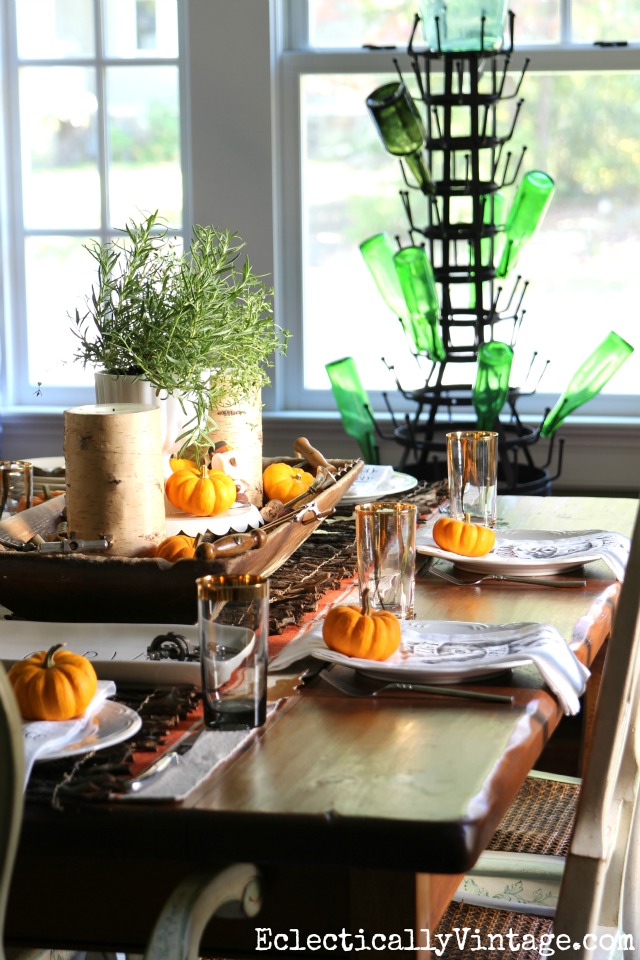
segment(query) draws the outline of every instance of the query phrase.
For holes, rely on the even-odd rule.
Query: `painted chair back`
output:
[[[576,960],[640,956],[640,740],[639,721],[640,699],[640,512],[636,518],[629,559],[608,646],[596,710],[592,743],[577,810],[574,830],[560,889],[554,924],[554,934],[567,934],[573,943],[583,943],[584,935],[591,935],[600,942],[599,952],[593,952],[591,940],[572,955]],[[619,934],[625,934],[629,941],[625,950]]]

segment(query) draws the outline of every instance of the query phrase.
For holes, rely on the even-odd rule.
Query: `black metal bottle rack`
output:
[[[450,383],[445,371],[452,365],[477,362],[479,346],[496,338],[514,346],[526,311],[523,305],[528,283],[519,275],[505,287],[496,278],[496,240],[503,227],[494,225],[493,208],[496,193],[514,184],[522,167],[526,146],[516,158],[508,148],[523,101],[518,94],[528,65],[526,61],[513,90],[507,93],[506,80],[513,49],[514,14],[509,13],[509,43],[498,50],[484,50],[484,17],[479,22],[479,50],[471,51],[417,50],[413,44],[420,18],[416,16],[407,50],[425,111],[426,150],[433,181],[433,192],[427,196],[410,183],[403,166],[405,189],[400,191],[412,244],[424,244],[441,292],[440,323],[446,359],[430,363],[423,388],[407,391],[396,377],[396,385],[402,396],[415,404],[415,412],[398,421],[386,393],[385,402],[393,420],[393,438],[404,448],[399,466],[422,479],[435,479],[447,470],[442,458],[446,450],[445,433],[452,429],[475,429],[471,382]],[[508,419],[496,420],[500,453],[500,485],[504,492],[546,493],[561,471],[562,441],[558,444],[555,476],[547,472],[554,454],[552,440],[545,464],[536,466],[530,450],[540,437],[539,429],[523,424],[517,412],[518,398],[535,392],[525,384],[508,390]],[[469,407],[469,422],[451,422],[437,415]],[[511,101],[511,118],[498,117],[498,106]]]

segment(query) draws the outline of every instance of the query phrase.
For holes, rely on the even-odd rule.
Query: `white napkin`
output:
[[[176,762],[156,777],[152,778],[134,793],[116,794],[113,799],[128,801],[182,801],[207,777],[223,762],[238,753],[257,736],[262,728],[255,728],[248,730],[231,731],[213,730],[204,730],[188,752],[178,757]],[[283,701],[277,701],[267,706],[267,722],[277,709]]]
[[[460,660],[459,645],[469,649],[468,664],[479,662],[474,656],[473,647],[479,656],[485,654],[498,666],[529,660],[535,665],[543,679],[557,697],[564,713],[569,716],[578,713],[580,708],[579,697],[584,693],[590,672],[579,660],[556,628],[549,624],[521,623],[488,626],[480,625],[481,629],[477,634],[423,633],[411,629],[410,622],[403,631],[403,643],[413,654],[412,661],[421,660],[427,665],[438,661],[431,655],[435,647],[438,651],[438,660],[445,662],[447,647],[451,648],[453,659]]]
[[[360,497],[373,495],[379,491],[387,488],[390,481],[394,474],[394,470],[392,466],[375,465],[365,465],[349,489],[347,495],[349,497]]]
[[[88,735],[96,729],[92,719],[102,706],[107,698],[116,694],[116,684],[112,681],[98,681],[98,686],[95,694],[83,716],[66,721],[29,721],[23,723],[23,733],[25,752],[25,789],[35,760],[45,759],[48,755],[57,753],[60,748],[80,738]]]
[[[493,625],[467,623],[464,630],[443,630],[436,621],[408,621],[402,624],[402,652],[394,654],[385,664],[412,672],[412,676],[423,667],[429,683],[433,681],[433,673],[437,672],[438,666],[462,669],[487,664],[487,672],[527,660],[532,662],[557,698],[565,714],[572,715],[580,710],[579,698],[584,692],[590,672],[580,662],[562,636],[552,625],[528,622]],[[308,631],[295,638],[269,664],[269,671],[281,670],[310,655],[317,649],[326,649],[322,636],[322,620],[312,622]],[[336,661],[357,669],[366,665],[370,670],[382,665],[335,654]],[[441,675],[446,680],[446,668]]]

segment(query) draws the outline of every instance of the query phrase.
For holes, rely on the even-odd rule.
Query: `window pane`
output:
[[[105,37],[105,49],[107,57],[120,58],[128,58],[145,56],[166,57],[178,57],[177,0],[106,0],[104,7]]]
[[[93,0],[20,0],[16,4],[18,55],[22,58],[37,58],[46,59],[75,58],[95,55],[94,43]]]
[[[25,259],[28,333],[29,383],[35,388],[39,383],[46,402],[47,388],[66,386],[81,386],[93,383],[93,370],[85,371],[80,363],[71,360],[77,349],[77,339],[71,330],[76,308],[84,314],[84,296],[90,294],[91,286],[95,281],[95,262],[82,246],[89,238],[31,237],[25,242]]]
[[[99,222],[100,208],[100,185],[97,164],[97,105],[94,71],[80,67],[22,67],[20,73],[20,107],[22,142],[22,168],[24,199],[24,220],[26,228],[76,228]]]
[[[640,38],[640,7],[637,0],[619,0],[615,3],[607,4],[581,2],[573,0],[572,27],[575,41],[579,43],[592,43],[599,40],[638,42]]]
[[[381,45],[393,44],[404,47],[408,44],[417,5],[411,0],[309,0],[309,37],[311,46],[322,47],[359,47],[366,43]]]
[[[523,305],[526,311],[516,348],[517,366],[525,370],[534,352],[551,361],[539,390],[560,392],[581,360],[613,329],[638,348],[604,391],[612,393],[638,393],[640,357],[635,306],[640,300],[640,183],[636,174],[640,148],[640,75],[527,76],[524,103],[510,147],[517,158],[521,144],[529,145],[519,177],[530,168],[546,170],[556,180],[556,193],[539,234],[524,247],[516,271],[530,282]],[[305,381],[308,388],[327,389],[324,362],[346,355],[356,356],[366,388],[386,388],[389,378],[380,360],[382,355],[396,363],[408,353],[398,321],[382,302],[357,247],[369,235],[384,231],[410,242],[398,189],[401,185],[398,160],[384,154],[366,112],[363,99],[381,77],[308,77],[303,84],[304,128],[306,133],[304,193]],[[421,196],[412,194],[414,220],[419,227],[427,222]],[[505,190],[508,210],[516,184]],[[508,294],[513,277],[503,284]]]
[[[370,387],[385,374],[380,355],[402,366],[409,359],[399,322],[381,300],[358,247],[368,237],[386,230],[392,237],[406,228],[398,191],[403,185],[399,163],[384,152],[364,106],[367,94],[390,77],[318,76],[304,78],[302,89],[303,117],[303,137],[306,147],[303,184],[304,260],[304,382],[307,389],[328,389],[329,383],[323,365],[348,354],[357,357],[361,377]]]
[[[535,349],[551,362],[540,389],[553,392],[561,390],[578,363],[613,329],[637,348],[602,393],[638,393],[640,352],[633,306],[640,297],[640,279],[636,266],[640,252],[640,184],[635,170],[640,152],[640,79],[637,75],[585,74],[527,77],[526,100],[512,145],[529,144],[524,169],[545,169],[556,180],[556,191],[540,233],[524,248],[517,270],[531,281],[526,297],[527,313],[517,347],[522,358]],[[573,110],[564,109],[570,101]]]
[[[110,207],[110,225],[120,227],[137,211],[152,212],[159,208],[162,217],[174,226],[182,226],[182,185],[180,159],[178,83],[178,70],[174,67],[114,67],[107,70],[107,90],[110,168],[109,173]]]
[[[513,0],[509,4],[509,8],[515,14],[514,37],[514,45],[516,49],[523,46],[547,43],[559,43],[561,38],[560,9],[560,0]]]
[[[309,0],[309,42],[312,47],[327,48],[358,48],[364,44],[407,46],[410,37],[415,15],[420,9],[420,0]],[[558,42],[560,35],[560,0],[513,0],[509,5],[516,15],[515,38],[516,45]],[[419,26],[415,41],[417,48],[424,42],[422,31]],[[479,0],[478,4],[479,18],[482,5]],[[635,0],[626,0],[630,5]]]

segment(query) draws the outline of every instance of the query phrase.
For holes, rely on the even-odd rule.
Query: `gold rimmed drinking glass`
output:
[[[497,469],[498,433],[493,431],[455,431],[447,434],[447,452],[450,512],[452,518],[484,525],[493,528],[497,520]]]

